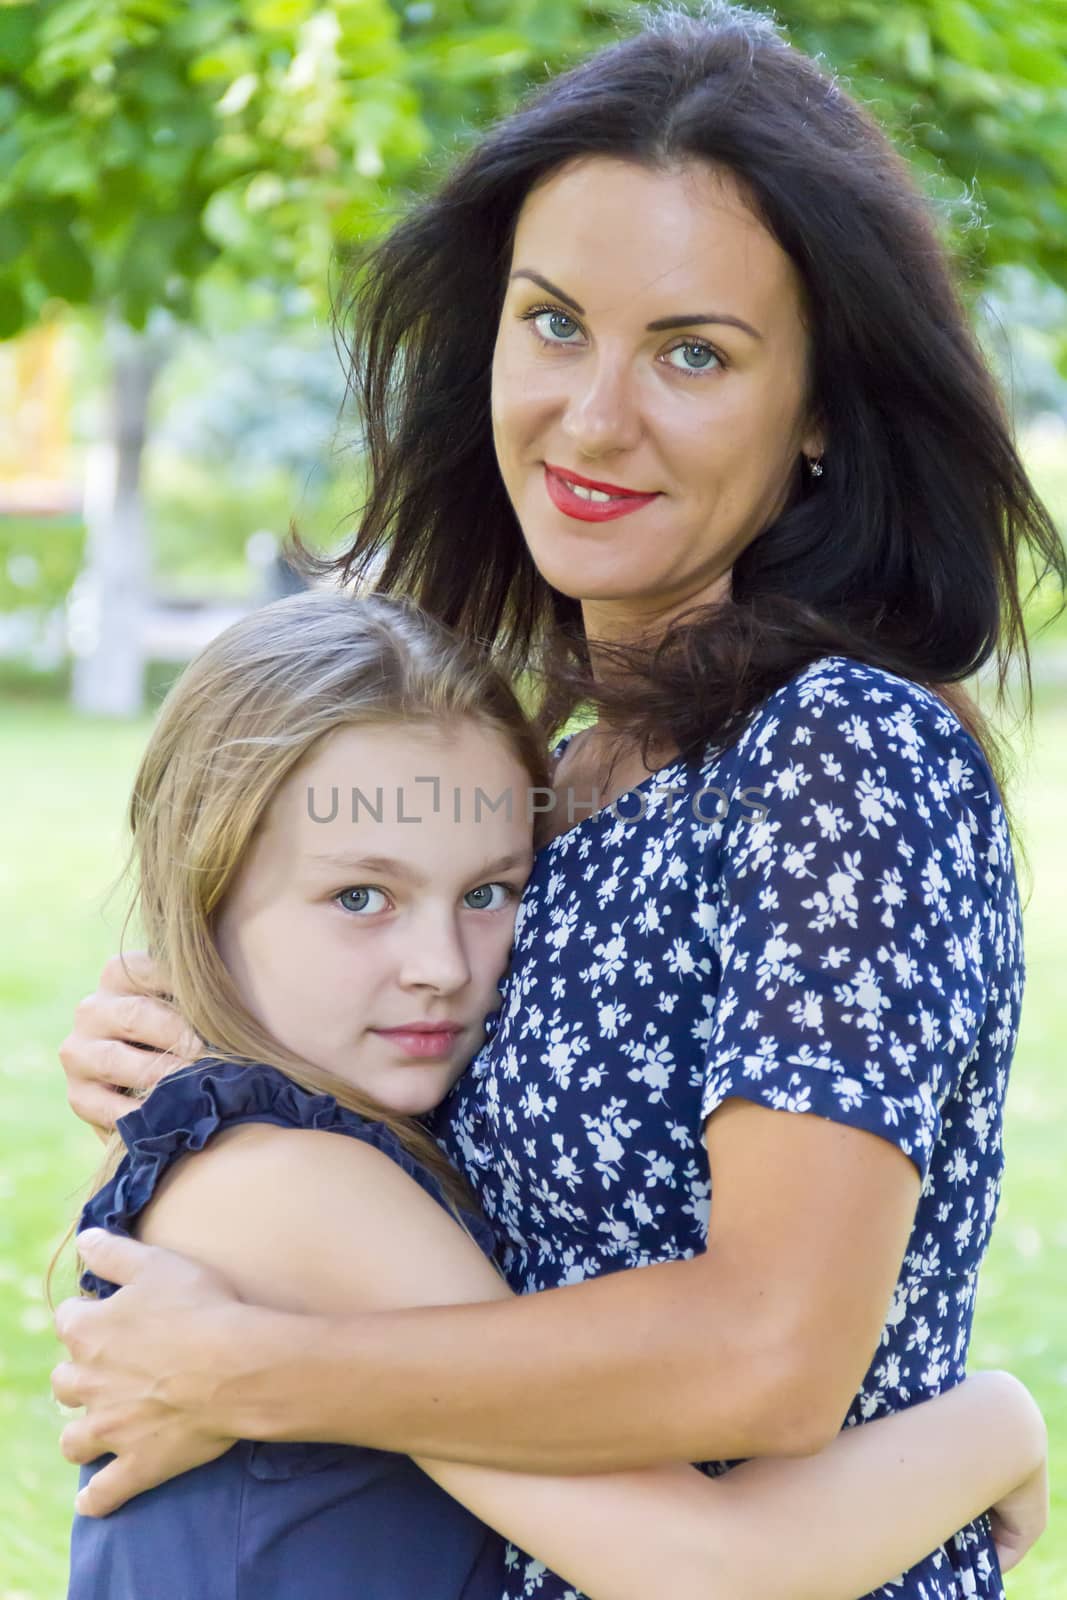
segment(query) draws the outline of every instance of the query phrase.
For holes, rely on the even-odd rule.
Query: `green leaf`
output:
[[[91,298],[94,282],[93,265],[70,227],[42,231],[35,242],[33,257],[37,274],[43,287],[48,294],[72,303],[84,303]]]
[[[935,0],[932,9],[935,30],[946,51],[960,63],[981,68],[992,65],[997,51],[997,37],[978,8],[962,0]]]
[[[490,29],[486,30],[465,30],[464,33],[427,41],[420,46],[417,57],[421,67],[429,67],[452,85],[467,85],[522,70],[530,62],[531,52],[528,40],[512,29]]]
[[[0,280],[0,339],[8,339],[20,332],[27,319],[27,310],[19,284],[11,279]]]
[[[0,207],[0,265],[7,265],[18,258],[29,245],[30,234],[26,219],[25,211],[17,207]]]
[[[18,176],[28,194],[84,196],[92,192],[96,179],[96,170],[91,148],[79,138],[76,126],[58,124],[54,136],[36,140],[32,147],[27,148],[19,164]]]
[[[35,45],[35,32],[39,19],[37,8],[31,4],[0,5],[0,72],[18,75],[29,65],[33,58]]]
[[[903,58],[906,71],[913,80],[922,83],[931,83],[935,75],[934,59],[930,34],[924,23],[916,18],[910,20],[903,39]]]
[[[311,13],[315,8],[313,0],[252,0],[247,9],[252,26],[269,31],[294,31]]]

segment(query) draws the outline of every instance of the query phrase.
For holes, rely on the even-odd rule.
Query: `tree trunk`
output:
[[[76,709],[89,714],[129,718],[138,715],[144,707],[144,661],[142,633],[149,566],[141,490],[142,459],[146,440],[148,403],[153,383],[163,361],[160,343],[121,324],[112,322],[105,333],[111,368],[109,435],[91,444],[86,463],[84,508],[87,536],[85,565],[72,591],[69,618],[70,643],[73,655],[73,702]]]

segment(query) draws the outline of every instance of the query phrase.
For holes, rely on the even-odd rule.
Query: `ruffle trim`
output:
[[[184,1155],[200,1151],[222,1127],[253,1122],[344,1133],[373,1145],[397,1164],[433,1198],[446,1206],[440,1185],[384,1125],[367,1120],[327,1095],[304,1090],[275,1068],[264,1064],[242,1065],[208,1058],[162,1079],[145,1100],[116,1123],[127,1149],[117,1172],[86,1204],[79,1219],[78,1232],[93,1226],[130,1237],[134,1220],[147,1206],[164,1174]],[[492,1257],[496,1239],[489,1224],[478,1215],[463,1211],[462,1221],[483,1252]],[[82,1290],[105,1298],[118,1287],[88,1271],[80,1278]]]

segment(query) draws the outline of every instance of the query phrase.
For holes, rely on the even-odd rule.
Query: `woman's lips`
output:
[[[621,491],[608,500],[591,500],[576,493],[563,475],[545,464],[544,469],[545,488],[551,501],[562,513],[575,519],[587,522],[601,522],[630,514],[642,508],[658,497],[658,494],[636,494]]]

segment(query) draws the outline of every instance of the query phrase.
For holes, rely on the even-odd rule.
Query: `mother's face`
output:
[[[808,345],[800,284],[792,263],[753,213],[732,178],[701,164],[663,173],[615,159],[589,158],[560,169],[527,197],[518,221],[508,287],[494,354],[492,397],[494,437],[503,478],[538,569],[552,586],[587,603],[587,613],[608,625],[612,614],[645,623],[724,593],[735,558],[787,503],[802,456],[821,454],[821,439],[809,416],[807,388]]]

